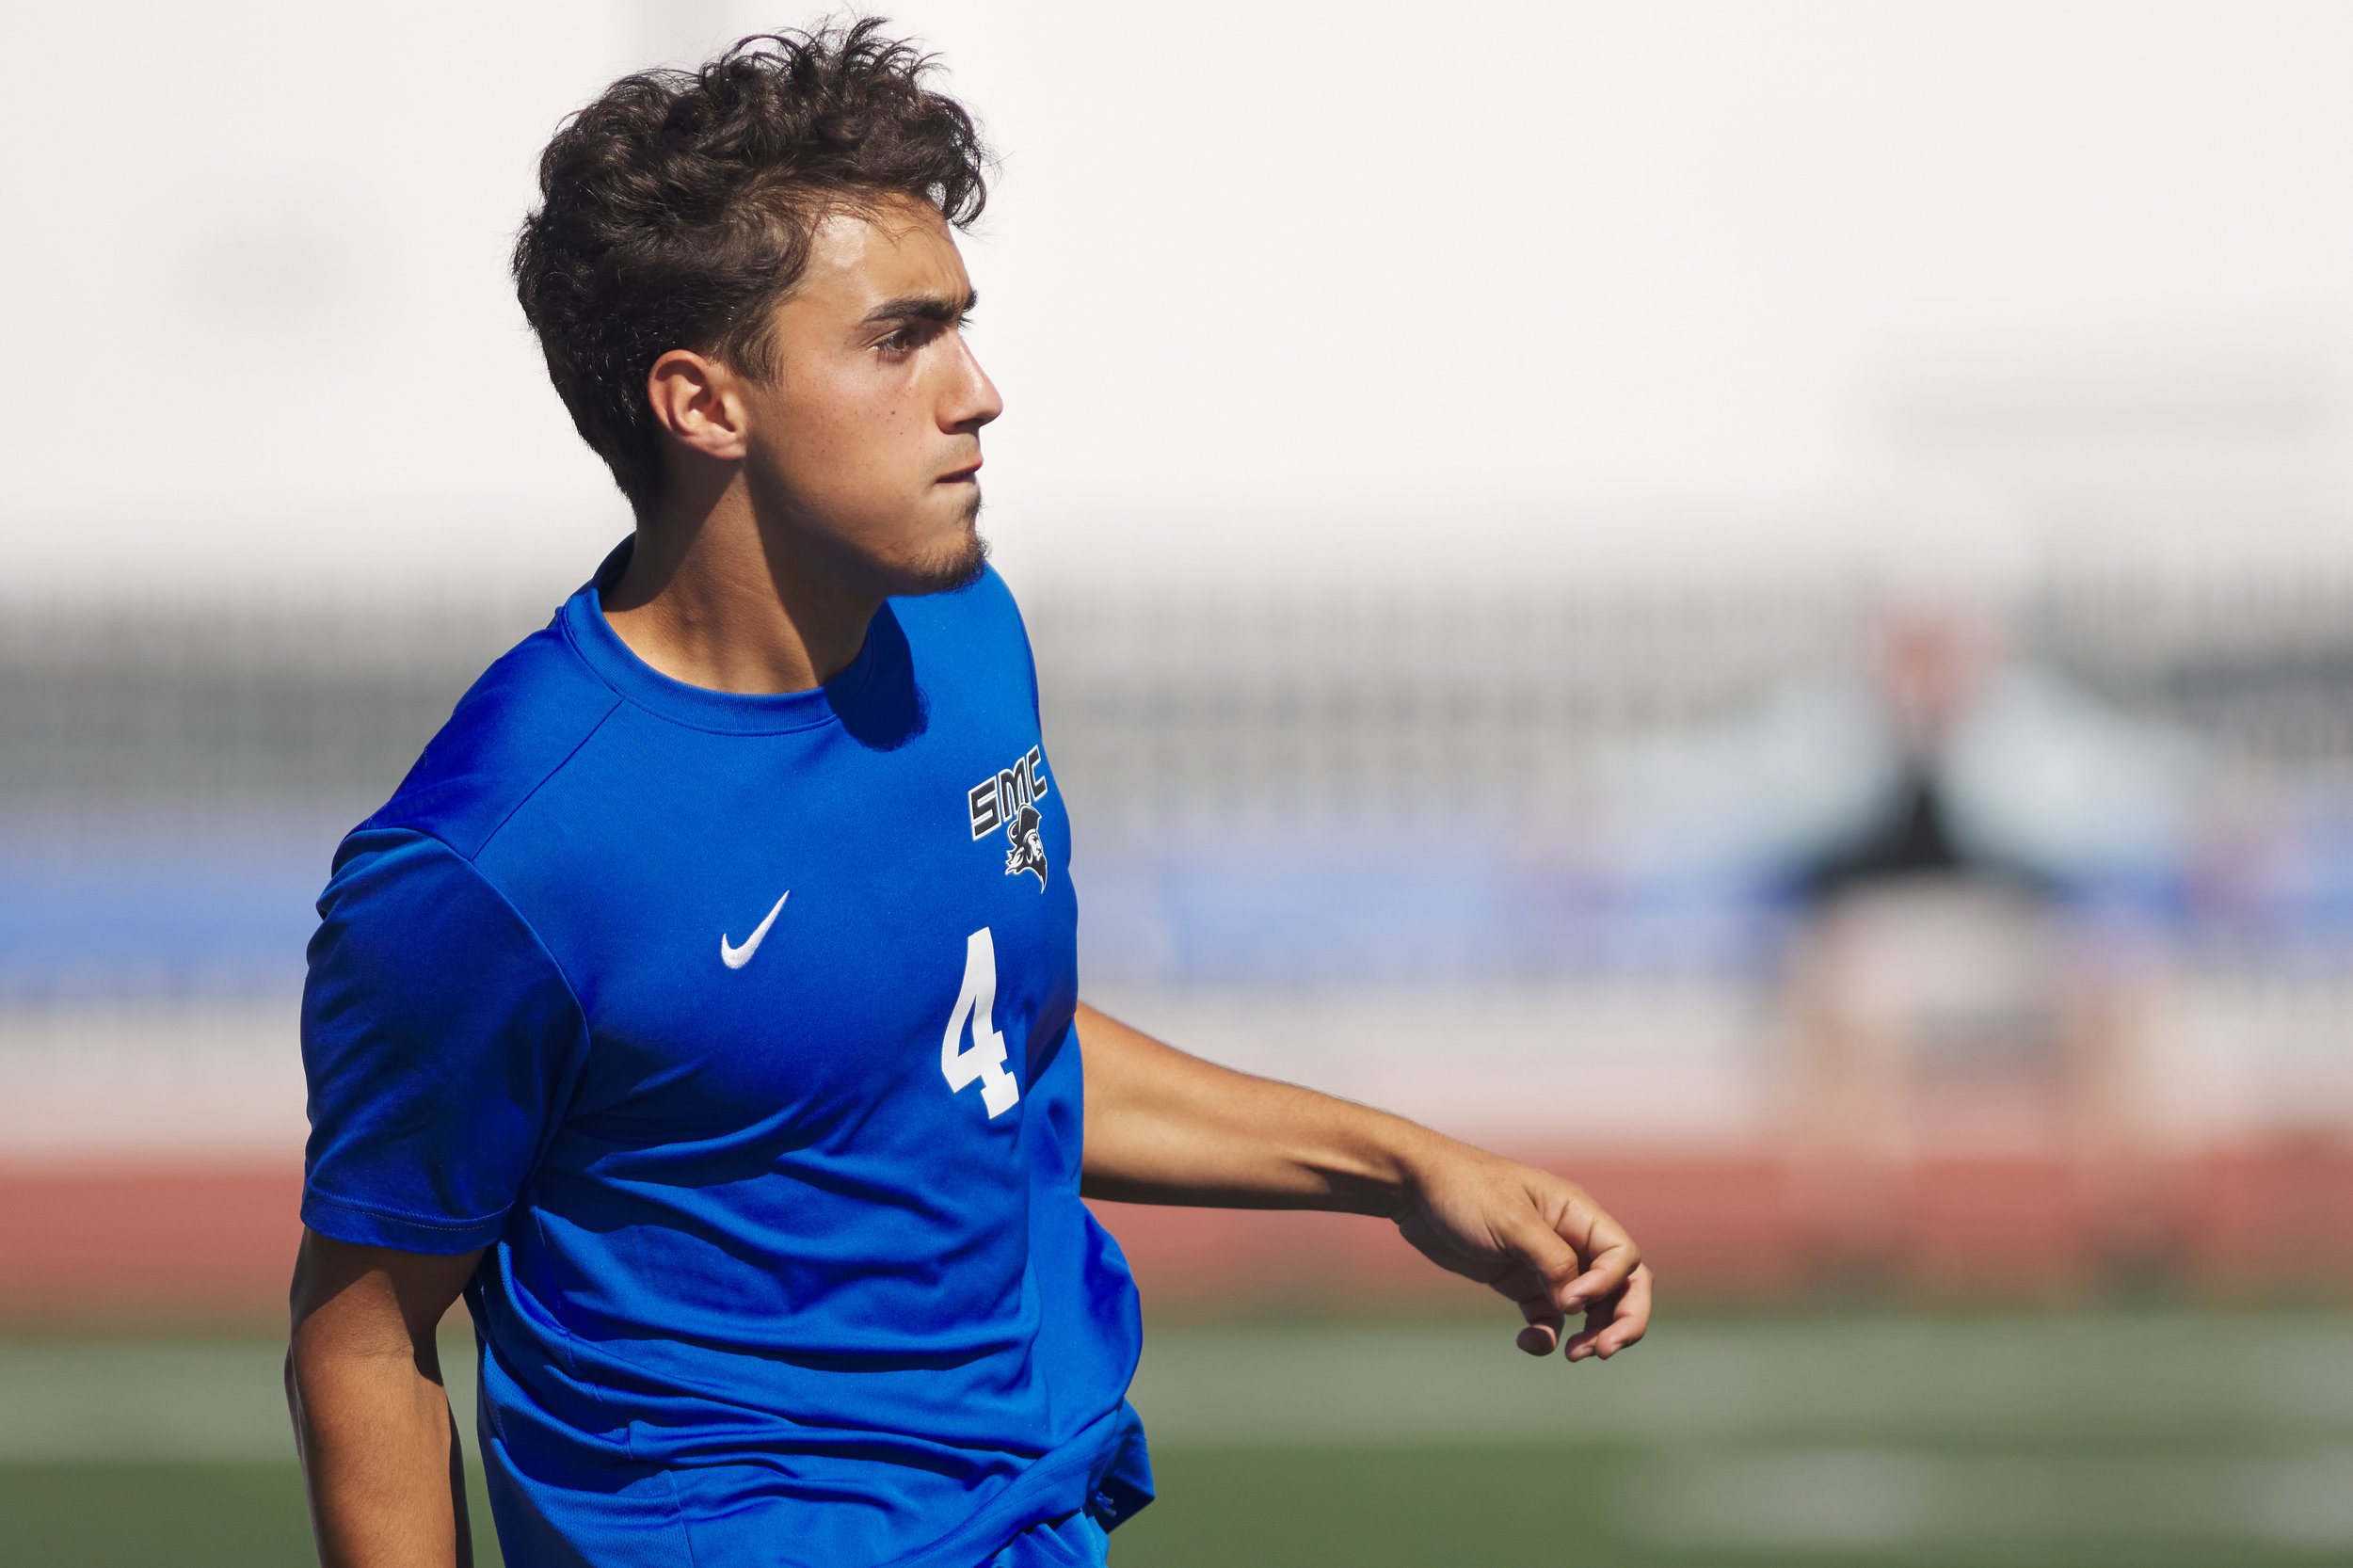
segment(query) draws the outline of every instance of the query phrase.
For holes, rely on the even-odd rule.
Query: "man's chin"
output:
[[[988,541],[975,529],[970,529],[951,552],[904,565],[899,573],[900,582],[892,588],[893,596],[909,597],[954,591],[971,585],[981,578],[989,553]]]

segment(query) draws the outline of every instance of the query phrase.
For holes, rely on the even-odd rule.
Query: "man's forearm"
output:
[[[462,1456],[439,1368],[408,1352],[361,1353],[307,1346],[298,1334],[287,1358],[287,1390],[323,1568],[467,1568],[472,1560],[465,1512]]]
[[[1291,1084],[1245,1074],[1190,1056],[1081,1003],[1077,1021],[1083,1055],[1086,1098],[1082,1192],[1089,1196],[1119,1201],[1225,1207],[1322,1208],[1389,1216],[1404,1202],[1417,1161],[1452,1141],[1405,1119]]]

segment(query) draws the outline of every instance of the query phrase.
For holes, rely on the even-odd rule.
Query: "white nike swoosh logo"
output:
[[[723,932],[720,946],[720,955],[724,964],[731,969],[740,969],[749,961],[764,938],[789,897],[789,889],[776,903],[742,946],[731,945]]]

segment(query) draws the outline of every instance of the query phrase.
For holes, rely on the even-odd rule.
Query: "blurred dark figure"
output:
[[[1874,672],[1895,774],[1879,808],[1802,865],[1798,879],[1805,903],[1819,909],[1848,894],[1878,886],[1938,879],[2004,888],[2038,897],[2050,892],[2050,881],[2028,866],[1957,830],[1942,771],[1958,721],[1985,694],[1991,646],[1982,629],[1955,613],[1916,612],[1893,617],[1880,631]]]
[[[1885,616],[1872,641],[1867,684],[1878,743],[1853,758],[1876,776],[1860,810],[1795,859],[1791,875],[1802,913],[1790,948],[1787,1000],[1790,1163],[1817,1253],[1830,1270],[1869,1280],[1896,1272],[1950,1275],[2000,1261],[2008,1287],[2020,1268],[2057,1283],[2104,1260],[2120,1263],[2153,1247],[2136,1070],[2134,985],[2124,969],[2097,961],[2067,913],[2073,896],[2132,851],[2084,823],[2109,791],[2118,812],[2145,824],[2179,814],[2147,796],[2167,770],[2151,760],[2166,745],[2046,675],[2005,662],[1989,617],[1941,605]],[[1982,1207],[1989,1234],[1974,1260],[1948,1211],[1924,1226],[1924,1210],[1957,1201]],[[1914,1237],[1933,1233],[1956,1256],[1923,1256]]]

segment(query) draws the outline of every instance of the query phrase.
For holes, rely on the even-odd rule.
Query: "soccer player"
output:
[[[498,1531],[510,1564],[946,1568],[1103,1561],[1107,1531],[1151,1496],[1144,1436],[1125,1396],[1141,1347],[1136,1294],[1120,1254],[1080,1198],[1346,1210],[1389,1217],[1434,1262],[1491,1285],[1521,1308],[1526,1352],[1607,1357],[1642,1336],[1651,1290],[1633,1242],[1577,1186],[1380,1112],[1185,1056],[1080,1001],[1065,801],[1043,745],[1026,633],[976,532],[982,432],[1001,406],[960,330],[975,298],[952,232],[982,210],[984,152],[968,114],[927,83],[924,59],[870,22],[744,42],[700,71],[626,77],[558,131],[515,255],[518,289],[558,392],[635,509],[636,530],[552,618],[478,680],[388,804],[344,840],[320,904],[302,1015],[311,1120],[287,1380],[321,1558],[332,1565],[441,1565],[466,1560],[463,1478],[433,1332],[461,1292],[477,1327],[481,1447]]]

